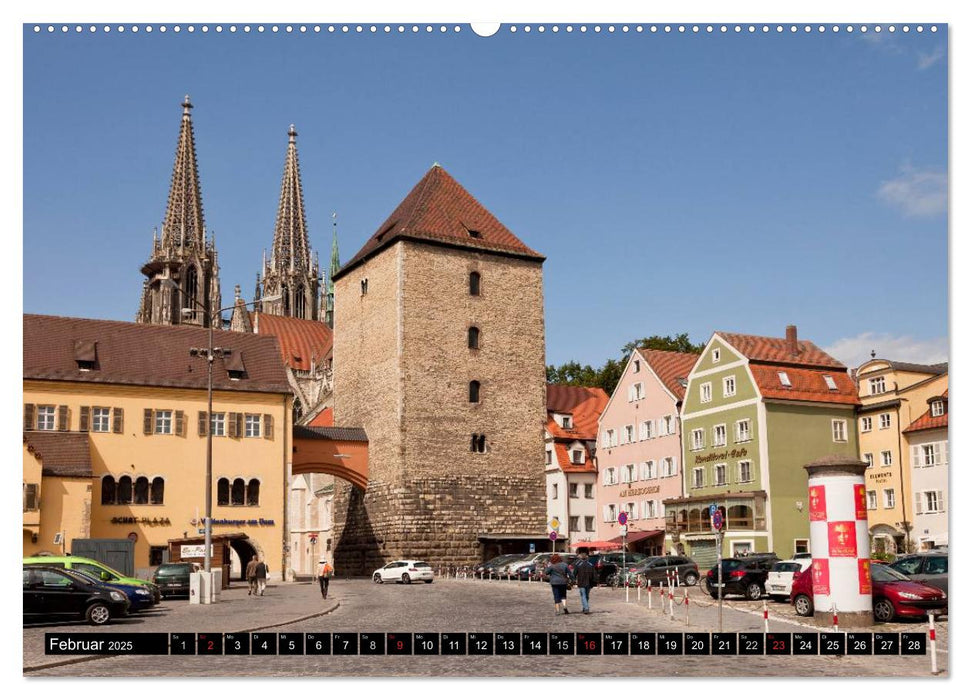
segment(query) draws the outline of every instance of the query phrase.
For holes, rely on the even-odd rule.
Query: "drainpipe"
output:
[[[901,498],[900,498],[902,517],[901,523],[905,532],[905,554],[910,553],[911,547],[911,538],[910,534],[912,527],[907,518],[907,503],[909,494],[906,493],[904,487],[904,455],[902,445],[902,434],[901,411],[902,403],[909,399],[900,398],[901,403],[897,408],[898,430],[898,446]]]
[[[286,582],[290,566],[290,554],[289,543],[290,539],[289,514],[291,458],[288,445],[292,429],[287,427],[292,419],[292,411],[288,410],[286,393],[283,397],[283,438],[282,442],[283,448],[283,496],[282,551],[281,580]]]

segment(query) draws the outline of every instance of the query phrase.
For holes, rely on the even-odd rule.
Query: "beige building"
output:
[[[367,573],[392,558],[421,558],[437,564],[469,564],[500,551],[528,551],[529,542],[545,544],[544,422],[546,415],[545,347],[542,277],[543,256],[528,248],[438,165],[434,166],[351,260],[334,277],[334,422],[364,428],[369,444],[367,491],[339,483],[335,497],[336,568],[346,573]]]
[[[870,465],[866,472],[866,495],[872,547],[875,553],[913,551],[917,541],[914,531],[915,507],[911,482],[911,453],[905,442],[904,430],[928,410],[928,398],[941,395],[947,387],[948,363],[929,365],[899,362],[875,358],[861,365],[855,372],[861,405],[858,410],[860,457]]]
[[[174,553],[170,541],[201,537],[205,512],[205,474],[207,431],[213,431],[213,533],[227,549],[213,558],[231,563],[233,579],[241,575],[241,563],[257,552],[268,562],[273,579],[287,568],[284,546],[287,525],[284,503],[290,455],[292,400],[276,339],[214,330],[214,344],[225,351],[213,361],[213,411],[207,421],[207,372],[204,348],[208,347],[208,329],[44,316],[23,316],[24,411],[24,555],[71,550],[79,540],[127,540],[133,543],[133,571],[145,574]]]

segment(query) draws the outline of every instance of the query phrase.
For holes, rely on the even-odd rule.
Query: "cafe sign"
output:
[[[191,545],[180,545],[180,558],[184,559],[191,558],[205,558],[205,544],[193,544]],[[212,545],[210,545],[210,558],[213,553]]]
[[[704,455],[695,455],[695,464],[706,464],[710,462],[721,461],[729,459],[738,459],[746,457],[748,453],[746,448],[736,448],[731,450],[727,450],[720,452],[714,452]]]

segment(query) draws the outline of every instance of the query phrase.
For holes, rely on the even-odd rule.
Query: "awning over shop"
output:
[[[590,549],[609,550],[620,549],[621,545],[612,541],[581,541],[571,544],[571,549],[586,548]]]
[[[626,543],[630,545],[649,538],[653,538],[664,534],[664,530],[653,530],[649,531],[640,531],[629,533],[626,537]],[[621,535],[610,540],[609,542],[614,543],[618,546],[622,546],[624,539]]]

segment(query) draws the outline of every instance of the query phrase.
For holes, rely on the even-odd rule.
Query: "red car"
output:
[[[873,609],[874,618],[881,622],[888,622],[895,617],[925,617],[929,611],[945,612],[947,607],[947,594],[938,588],[913,581],[904,575],[877,561],[873,561],[870,568],[872,587]],[[793,583],[791,595],[791,601],[797,614],[803,616],[812,616],[814,611],[812,588],[812,571],[810,567],[797,576]]]

